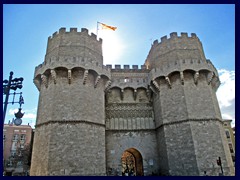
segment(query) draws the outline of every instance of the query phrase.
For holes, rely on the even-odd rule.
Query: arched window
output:
[[[226,137],[229,138],[230,138],[230,134],[228,130],[225,130],[226,134]]]

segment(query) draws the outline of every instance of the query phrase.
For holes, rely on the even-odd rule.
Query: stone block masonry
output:
[[[235,171],[222,125],[222,119],[216,96],[216,91],[220,84],[218,73],[210,60],[206,59],[201,42],[196,34],[192,33],[190,38],[187,33],[183,33],[179,36],[174,32],[167,36],[162,37],[160,42],[155,40],[143,65],[139,69],[137,65],[114,65],[103,65],[102,46],[102,39],[97,40],[95,33],[89,36],[88,29],[82,28],[80,32],[75,28],[71,28],[68,32],[64,27],[48,38],[47,50],[44,62],[35,68],[34,82],[40,93],[39,100],[30,174],[32,176],[60,175],[65,176],[118,176],[125,175],[148,176],[152,175],[183,176],[202,176],[206,170],[207,175],[218,176],[221,168],[216,163],[217,158],[221,156],[224,175],[235,175]]]

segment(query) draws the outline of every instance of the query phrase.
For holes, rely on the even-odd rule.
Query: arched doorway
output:
[[[122,175],[125,176],[143,176],[143,163],[142,156],[140,152],[134,148],[130,148],[126,150],[125,150],[123,154],[122,155],[121,159],[122,163]]]

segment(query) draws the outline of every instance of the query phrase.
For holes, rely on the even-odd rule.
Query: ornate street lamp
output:
[[[21,105],[25,103],[24,102],[22,95],[22,91],[21,93],[17,93],[15,92],[17,89],[21,89],[23,86],[22,87],[22,82],[24,79],[22,77],[13,79],[13,72],[11,71],[10,73],[9,80],[4,80],[3,83],[3,94],[6,95],[4,104],[3,115],[3,124],[5,121],[5,119],[7,108],[8,103],[13,103],[11,104],[17,103],[21,104],[20,105],[19,111],[16,113],[15,114],[16,119],[15,119],[14,123],[20,125],[21,124],[20,121],[24,114],[22,113],[21,112]],[[15,102],[14,99],[16,94],[20,94],[20,96],[19,101]],[[9,95],[15,95],[13,96],[13,100],[12,102],[8,102],[9,98]],[[14,90],[14,92],[15,93],[10,93],[10,90]],[[15,122],[16,120],[16,123]]]

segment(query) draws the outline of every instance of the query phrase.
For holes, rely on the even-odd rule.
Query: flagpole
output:
[[[96,35],[98,38],[98,26],[99,22],[97,22],[97,26]]]

